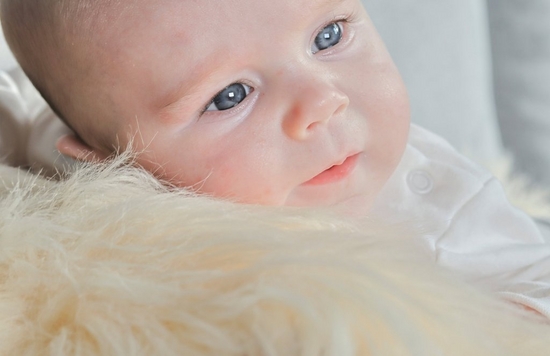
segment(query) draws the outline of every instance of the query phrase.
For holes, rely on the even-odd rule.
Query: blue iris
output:
[[[321,51],[329,48],[336,45],[341,41],[342,37],[342,29],[338,23],[332,23],[321,30],[315,39],[315,44],[318,50]]]
[[[215,96],[213,100],[213,103],[216,108],[221,111],[231,109],[239,104],[245,99],[247,95],[247,91],[244,85],[240,83],[233,83],[224,89]]]

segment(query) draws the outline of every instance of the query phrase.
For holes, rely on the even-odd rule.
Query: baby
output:
[[[493,283],[505,298],[550,316],[550,250],[533,221],[508,203],[498,182],[488,173],[456,153],[444,140],[410,123],[408,99],[401,77],[359,0],[157,0],[1,0],[2,23],[7,40],[22,68],[60,118],[76,133],[61,138],[56,146],[64,155],[85,160],[102,160],[130,143],[138,154],[137,163],[169,183],[240,203],[286,206],[329,206],[379,217],[393,222],[414,221],[427,230],[426,241],[438,263],[462,272],[468,277]]]
[[[142,153],[137,162],[161,178],[177,185],[195,187],[206,193],[247,203],[302,206],[339,204],[360,198],[365,206],[370,205],[399,162],[406,144],[409,120],[407,95],[400,76],[359,1],[241,1],[237,2],[164,0],[160,1],[42,1],[3,1],[2,8],[5,34],[22,68],[54,109],[79,136],[62,138],[57,147],[67,156],[101,160],[134,137],[134,149]]]

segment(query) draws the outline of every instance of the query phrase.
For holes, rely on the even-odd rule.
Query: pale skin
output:
[[[96,45],[106,49],[102,58],[93,58],[102,66],[103,80],[97,80],[97,89],[116,104],[118,122],[106,121],[114,129],[120,146],[124,147],[132,136],[135,150],[139,152],[138,163],[162,179],[182,187],[191,187],[203,193],[243,203],[283,206],[341,206],[368,209],[400,161],[407,141],[409,122],[409,102],[402,80],[386,49],[359,0],[237,0],[228,2],[216,0],[161,0],[155,1],[138,1],[116,20],[112,33],[108,29],[98,36]],[[63,154],[82,159],[104,159],[106,153],[98,148],[89,146],[74,136],[65,136],[58,141],[58,148]],[[212,102],[214,97],[235,100],[235,106],[221,105]]]

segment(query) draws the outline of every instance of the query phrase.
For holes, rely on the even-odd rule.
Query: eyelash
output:
[[[347,25],[355,21],[355,13],[350,13],[345,15],[340,16],[336,16],[319,27],[315,33],[315,37],[324,29],[332,24],[341,24],[342,32],[342,41],[347,33]],[[201,116],[207,112],[207,110],[213,102],[215,97],[219,95],[225,88],[214,95],[202,109],[199,116]],[[248,85],[251,89],[250,93],[254,92],[255,88],[249,83],[247,83],[244,81],[237,81],[228,85],[239,84]],[[312,52],[314,55],[318,53],[330,49],[328,48],[324,50],[320,50],[316,52]],[[314,40],[310,42],[314,45]],[[237,107],[241,104],[239,104],[234,107]],[[229,109],[225,111],[232,110]]]

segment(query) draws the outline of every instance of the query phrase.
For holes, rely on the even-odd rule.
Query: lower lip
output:
[[[357,164],[358,159],[360,154],[359,153],[352,156],[350,156],[340,165],[333,166],[316,176],[310,180],[304,183],[304,185],[323,185],[337,182],[344,179],[351,174]]]

